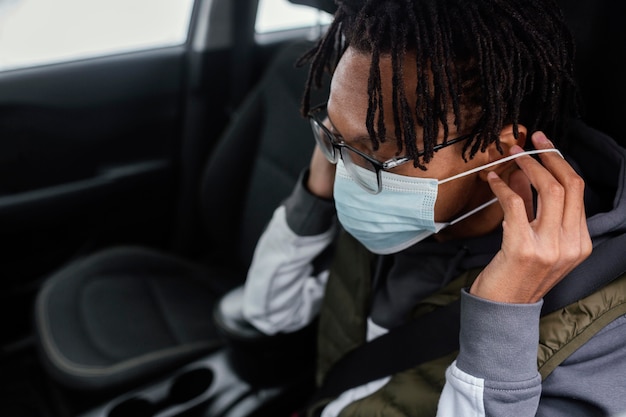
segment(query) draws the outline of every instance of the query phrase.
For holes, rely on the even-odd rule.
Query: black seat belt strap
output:
[[[417,319],[400,326],[377,338],[353,350],[340,359],[329,371],[321,388],[317,391],[314,401],[325,398],[332,398],[353,387],[358,386],[377,379],[382,378],[440,357],[457,350],[459,343],[460,317],[460,301],[456,301],[446,306],[440,308]]]
[[[606,241],[596,246],[589,257],[551,290],[544,298],[544,304],[542,310],[542,315],[558,310],[597,291],[619,277],[626,273],[626,233]]]

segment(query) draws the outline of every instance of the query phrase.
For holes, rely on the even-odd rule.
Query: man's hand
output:
[[[321,198],[332,199],[333,195],[334,182],[336,166],[328,161],[319,147],[316,144],[310,163],[310,171],[307,186],[308,190],[313,194]]]
[[[583,197],[584,193],[584,182],[564,159],[554,152],[540,154],[542,164],[527,155],[516,159],[520,170],[512,174],[508,185],[493,172],[488,175],[488,181],[504,212],[502,247],[487,267],[483,270],[470,289],[470,293],[488,300],[511,303],[533,303],[539,301],[543,296],[591,253],[592,245],[587,227]],[[536,149],[554,148],[552,144],[541,131],[531,136]],[[536,217],[533,211],[531,185],[536,189],[538,196]],[[511,148],[512,155],[523,151],[518,145]]]

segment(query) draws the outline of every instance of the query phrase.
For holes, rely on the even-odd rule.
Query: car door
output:
[[[227,100],[213,100],[227,95],[228,60],[224,59],[225,49],[193,46],[193,38],[210,2],[186,0],[84,2],[80,0],[8,0],[0,3],[0,170],[0,315],[1,341],[17,339],[28,329],[32,297],[40,280],[71,259],[105,245],[120,244],[141,244],[170,249],[177,239],[176,234],[192,203],[193,184],[188,182],[190,169],[197,166],[224,124]]]

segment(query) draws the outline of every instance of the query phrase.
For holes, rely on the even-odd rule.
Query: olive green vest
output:
[[[317,380],[319,384],[333,364],[349,351],[365,342],[367,313],[370,300],[371,280],[371,267],[374,257],[354,239],[344,233],[340,238],[320,316],[318,343],[318,369]],[[626,312],[626,274],[595,293],[564,308],[544,316],[540,319],[540,333],[538,355],[538,369],[544,380],[556,367],[606,325]],[[365,416],[399,417],[404,416],[418,417],[435,416],[439,397],[445,383],[445,371],[457,356],[456,352],[393,375],[387,384],[371,395],[349,405],[340,413],[340,417]],[[440,291],[421,301],[414,310],[414,316],[418,317],[458,299],[462,288],[469,287],[481,270],[472,270],[464,273]],[[315,405],[308,413],[312,415],[332,399],[326,399]]]

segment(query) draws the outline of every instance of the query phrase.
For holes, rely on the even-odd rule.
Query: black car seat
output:
[[[125,386],[166,371],[216,349],[222,343],[211,318],[215,301],[229,288],[243,282],[256,242],[273,211],[290,192],[300,172],[308,163],[314,144],[309,123],[298,113],[307,70],[294,68],[294,62],[313,44],[301,42],[289,45],[278,52],[254,90],[246,98],[206,163],[201,188],[202,212],[206,220],[206,235],[215,252],[212,257],[222,261],[209,264],[192,263],[172,255],[141,247],[117,247],[104,250],[71,263],[48,278],[38,294],[35,307],[35,323],[37,346],[46,369],[58,381],[69,387],[85,390],[101,390]]]

